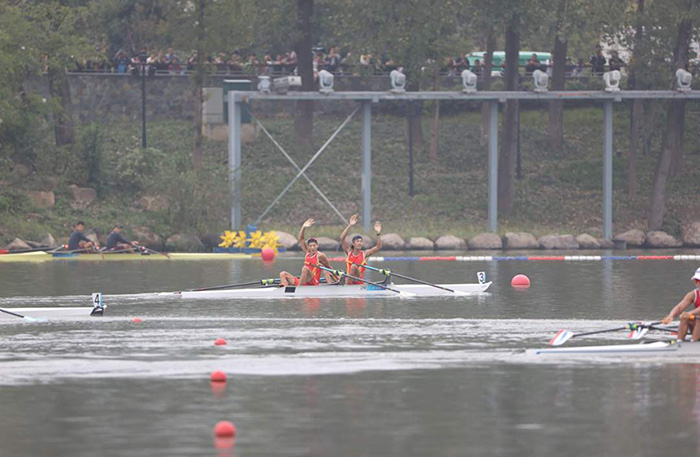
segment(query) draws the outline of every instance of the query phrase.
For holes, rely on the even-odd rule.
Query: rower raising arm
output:
[[[308,219],[302,226],[298,239],[300,246],[305,254],[304,264],[299,278],[285,271],[280,272],[280,286],[296,285],[311,286],[320,284],[320,278],[322,273],[329,284],[336,280],[330,272],[319,269],[318,264],[332,270],[332,268],[325,254],[318,250],[318,241],[314,238],[305,239],[305,229],[311,227],[314,223],[314,219]]]
[[[358,235],[353,237],[351,246],[346,242],[346,238],[352,226],[356,224],[359,216],[355,214],[350,217],[348,226],[343,231],[340,236],[341,245],[346,255],[346,273],[351,276],[363,278],[365,269],[360,266],[366,264],[368,258],[380,250],[382,246],[381,237],[381,230],[382,226],[380,221],[376,221],[374,227],[377,238],[375,246],[369,249],[363,251],[362,248],[363,241],[362,236]],[[350,279],[349,277],[346,277],[346,284],[362,284],[363,282]]]

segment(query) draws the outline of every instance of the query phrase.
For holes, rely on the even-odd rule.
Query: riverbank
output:
[[[140,150],[140,122],[81,127],[79,146],[39,157],[33,167],[11,162],[0,173],[0,245],[17,238],[40,241],[50,233],[58,241],[69,234],[76,220],[81,219],[99,236],[104,236],[115,222],[126,226],[128,236],[134,236],[134,227],[144,227],[164,240],[174,235],[195,236],[212,244],[228,227],[227,143],[205,140],[202,167],[198,173],[191,169],[191,123],[178,121],[149,122],[149,150]],[[384,233],[396,233],[406,241],[419,236],[434,241],[448,233],[468,243],[487,228],[487,154],[480,142],[480,115],[476,111],[443,116],[440,121],[437,155],[433,160],[425,150],[415,150],[414,196],[408,193],[408,155],[404,139],[405,118],[378,114],[373,117],[373,188],[372,216],[384,223]],[[515,204],[511,217],[499,219],[499,237],[509,232],[529,232],[538,240],[547,234],[588,234],[595,239],[602,237],[602,112],[599,108],[567,108],[564,119],[565,143],[561,151],[548,151],[546,137],[547,110],[523,110],[521,131],[522,177],[515,182]],[[308,175],[346,217],[361,210],[360,122],[353,120],[309,170]],[[615,235],[635,229],[647,234],[646,219],[660,134],[652,137],[648,154],[639,155],[639,192],[635,197],[626,193],[627,110],[623,104],[615,108],[613,222]],[[255,221],[297,172],[266,137],[260,136],[242,149],[243,220]],[[261,230],[283,230],[295,236],[302,221],[310,216],[318,220],[311,233],[336,238],[343,224],[306,182],[300,179],[258,225]],[[687,166],[667,186],[667,208],[664,231],[682,242],[683,228],[700,220],[700,168]],[[287,150],[298,164],[304,164],[316,151],[298,151],[293,146],[293,119],[282,117],[263,121],[270,132]],[[319,147],[343,119],[328,116],[316,119],[313,143]],[[686,164],[695,163],[700,157],[698,130],[686,130]],[[429,144],[431,119],[429,106],[423,121],[424,135]],[[700,116],[688,107],[687,123],[694,126]]]

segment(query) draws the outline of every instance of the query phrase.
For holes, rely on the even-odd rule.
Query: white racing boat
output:
[[[657,341],[632,344],[615,344],[558,348],[527,349],[526,355],[539,357],[560,356],[568,357],[571,356],[612,356],[647,355],[672,353],[680,355],[700,355],[700,343],[696,342],[678,342],[675,340]]]
[[[567,330],[560,330],[549,342],[551,347],[526,350],[526,355],[541,358],[548,358],[554,356],[564,357],[581,356],[639,356],[659,354],[700,355],[700,343],[692,342],[682,342],[673,337],[668,339],[654,339],[634,344],[611,344],[587,346],[557,347],[576,337],[620,331],[629,331],[629,338],[635,340],[644,339],[649,331],[674,332],[678,330],[676,325],[664,325],[659,322],[631,322],[619,327],[581,333],[577,333]]]
[[[170,296],[175,295],[185,299],[272,299],[295,298],[372,297],[406,297],[419,296],[424,297],[447,296],[461,296],[484,292],[490,287],[491,281],[482,283],[448,284],[437,284],[446,289],[420,284],[390,284],[380,286],[371,284],[353,285],[326,285],[293,287],[295,286],[279,287],[272,286],[253,288],[217,290],[189,291],[166,293],[158,294],[162,296]]]
[[[93,306],[73,307],[9,307],[0,309],[0,321],[14,320],[18,320],[22,319],[30,322],[43,321],[60,318],[66,319],[77,318],[84,318],[98,316],[102,316],[106,307],[103,303],[103,298],[102,293],[92,293],[92,300]]]

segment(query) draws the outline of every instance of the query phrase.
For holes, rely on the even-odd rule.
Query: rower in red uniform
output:
[[[691,279],[694,283],[696,288],[686,294],[680,302],[672,308],[668,315],[661,320],[661,323],[666,324],[670,323],[674,318],[680,314],[680,323],[678,329],[678,339],[682,341],[690,330],[692,341],[700,341],[700,325],[696,325],[697,318],[700,313],[700,268],[698,268]],[[694,309],[688,312],[683,311],[690,305],[694,305]]]
[[[337,279],[329,272],[317,267],[320,265],[332,269],[326,255],[318,250],[318,241],[314,238],[304,239],[305,229],[311,227],[314,223],[314,219],[308,219],[302,226],[298,239],[300,245],[305,254],[304,265],[299,278],[284,270],[280,274],[280,286],[285,287],[289,285],[300,286],[315,286],[320,284],[321,275],[323,274],[328,284],[332,284]]]
[[[375,221],[374,229],[377,237],[376,244],[373,248],[362,251],[363,239],[361,235],[354,236],[350,245],[347,244],[346,238],[352,226],[356,225],[359,215],[355,214],[350,217],[349,223],[340,236],[341,244],[346,256],[346,274],[364,279],[365,268],[360,265],[365,265],[369,257],[379,251],[382,247],[381,236],[381,230],[382,226],[380,221]],[[364,282],[345,277],[345,284],[350,285],[363,284]]]

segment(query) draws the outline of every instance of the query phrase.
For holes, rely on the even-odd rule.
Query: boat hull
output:
[[[657,341],[644,343],[613,345],[586,346],[557,348],[527,349],[526,354],[530,356],[541,357],[560,356],[558,357],[581,356],[612,356],[647,355],[659,353],[693,354],[700,355],[700,343],[684,342],[679,343],[671,341]]]
[[[85,307],[36,307],[14,308],[5,307],[3,309],[14,313],[33,318],[45,318],[49,319],[64,318],[80,318],[94,316],[102,316],[104,309],[97,312],[93,312],[96,308],[83,306]],[[22,319],[19,317],[5,313],[0,312],[0,321],[13,320],[17,321]]]
[[[187,291],[175,293],[184,299],[254,299],[318,298],[349,297],[406,297],[404,295],[372,285],[320,285],[318,286],[290,287],[265,287],[246,289],[235,289],[204,291]],[[425,285],[415,284],[403,284],[397,285],[393,284],[388,287],[405,293],[420,296],[461,296],[448,291]],[[491,282],[485,283],[463,284],[442,284],[441,286],[449,288],[464,294],[475,294],[484,292],[490,287]],[[164,295],[174,295],[172,294],[160,294]]]

